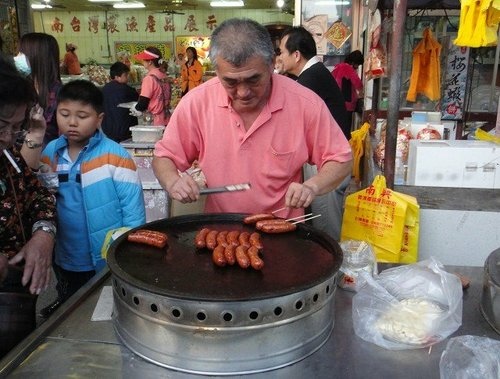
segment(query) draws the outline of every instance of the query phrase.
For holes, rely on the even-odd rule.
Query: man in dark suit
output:
[[[280,58],[283,63],[283,67],[284,71],[297,77],[297,82],[310,89],[323,99],[330,112],[341,128],[348,141],[350,138],[350,126],[347,122],[347,113],[344,98],[338,85],[328,69],[324,65],[317,57],[317,53],[316,44],[311,34],[305,28],[300,26],[286,29],[281,36],[280,47]]]
[[[311,34],[303,27],[291,27],[283,32],[280,43],[280,58],[283,63],[284,72],[297,76],[297,82],[312,90],[324,101],[333,117],[338,123],[347,139],[350,140],[350,130],[344,98],[335,80],[330,72],[316,56],[317,54],[316,44]],[[313,226],[325,232],[336,240],[340,239],[345,191],[349,185],[350,179],[350,174],[337,189],[325,195],[317,197],[310,206],[313,213],[322,215],[322,217],[312,220]],[[305,179],[317,173],[317,167],[306,164],[303,171]]]

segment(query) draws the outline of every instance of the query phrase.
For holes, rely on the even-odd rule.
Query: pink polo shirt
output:
[[[246,191],[208,195],[204,211],[217,213],[222,212],[253,213],[269,212],[284,207],[287,189],[292,182],[302,182],[302,166],[307,162],[321,167],[328,160],[343,162],[351,160],[351,149],[341,130],[321,98],[309,89],[282,75],[273,75],[272,92],[268,102],[250,129],[246,131],[239,116],[232,108],[228,97],[218,78],[212,79],[189,92],[176,107],[162,139],[155,144],[155,155],[172,159],[179,170],[185,171],[196,158],[206,177],[208,187],[250,182],[252,188]],[[295,209],[278,213],[282,218],[304,214],[302,209]]]
[[[158,79],[162,79],[166,77],[166,74],[162,72],[159,68],[153,68],[143,79],[141,85],[141,89],[140,96],[146,97],[150,99],[148,107],[148,111],[152,113],[154,118],[153,123],[155,126],[159,126],[166,125],[168,120],[165,118],[164,111],[164,104],[162,100],[162,90],[161,86],[155,78],[150,75],[155,75]]]

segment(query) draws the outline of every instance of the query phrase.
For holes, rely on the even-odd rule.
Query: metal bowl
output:
[[[481,313],[493,329],[500,335],[500,248],[491,253],[486,260],[484,265],[483,288],[480,304]]]
[[[129,243],[124,234],[111,246],[107,261],[113,274],[114,312],[114,325],[116,332],[125,345],[140,356],[159,365],[190,373],[214,375],[233,375],[267,371],[291,364],[308,356],[321,347],[331,334],[334,323],[334,298],[337,274],[342,262],[342,252],[339,245],[327,235],[306,225],[300,225],[295,232],[279,235],[262,235],[264,268],[260,271],[242,269],[238,267],[217,267],[212,263],[210,252],[194,248],[194,235],[203,227],[221,230],[253,231],[252,227],[242,223],[243,215],[235,214],[181,216],[154,222],[141,227],[168,233],[169,245],[167,249],[160,249]]]

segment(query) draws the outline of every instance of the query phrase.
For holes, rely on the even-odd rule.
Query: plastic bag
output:
[[[340,273],[338,282],[338,286],[344,289],[356,292],[365,284],[364,277],[359,273],[364,272],[372,276],[377,274],[377,264],[375,254],[372,247],[364,241],[348,240],[340,243],[344,258],[340,269]]]
[[[396,192],[386,187],[385,176],[377,175],[370,186],[348,196],[345,201],[344,213],[342,221],[341,240],[362,240],[368,242],[373,247],[378,262],[405,263],[412,263],[417,260],[418,250],[419,220],[419,205],[414,197]]]
[[[451,338],[448,342],[446,348],[441,355],[440,364],[440,379],[474,379],[478,378],[487,379],[495,379],[500,378],[500,342],[489,338],[468,335]]]
[[[366,283],[353,298],[352,310],[353,324],[356,335],[365,340],[390,350],[398,350],[422,348],[432,345],[446,338],[459,328],[462,322],[462,287],[458,277],[445,271],[440,263],[432,257],[431,259],[414,264],[387,269],[374,278],[364,275]]]

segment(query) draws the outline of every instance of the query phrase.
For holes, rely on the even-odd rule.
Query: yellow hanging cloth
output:
[[[423,39],[417,45],[413,51],[412,73],[411,73],[409,89],[407,95],[407,100],[412,102],[416,101],[417,94],[423,94],[432,101],[440,99],[440,80],[441,76],[440,69],[440,61],[441,45],[434,38],[430,29],[426,28],[423,33]]]
[[[349,141],[353,154],[353,158],[352,175],[354,178],[356,183],[360,183],[361,179],[361,172],[362,158],[364,154],[364,147],[365,141],[369,131],[370,124],[366,122],[360,128],[356,130],[351,132],[351,138]]]
[[[459,25],[459,29],[454,44],[458,46],[476,47],[492,46],[496,45],[498,37],[497,32],[500,19],[500,0],[463,0],[461,4],[461,8]]]

